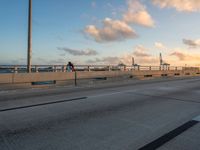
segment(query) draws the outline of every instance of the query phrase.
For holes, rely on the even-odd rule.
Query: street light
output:
[[[29,0],[29,7],[28,22],[28,42],[27,57],[27,72],[30,73],[31,73],[31,67],[32,53],[32,0]]]

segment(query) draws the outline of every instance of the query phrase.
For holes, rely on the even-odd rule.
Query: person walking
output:
[[[68,72],[75,72],[75,70],[74,65],[70,62],[68,62],[67,69]]]

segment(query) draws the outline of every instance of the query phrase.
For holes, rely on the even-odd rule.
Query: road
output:
[[[109,86],[69,88],[65,87],[61,88],[43,89],[33,89],[9,91],[0,91],[0,150],[135,150],[139,149],[180,150],[200,150],[200,85],[200,78],[195,78],[191,78],[179,80],[159,80],[135,82],[121,85],[111,84]]]

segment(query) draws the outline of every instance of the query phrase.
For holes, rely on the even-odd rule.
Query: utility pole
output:
[[[27,57],[27,72],[30,73],[31,73],[31,68],[32,54],[32,0],[29,0],[29,8],[28,12],[29,10],[28,19],[28,42]]]

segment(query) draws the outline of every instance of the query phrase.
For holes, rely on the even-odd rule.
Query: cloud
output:
[[[96,26],[92,25],[87,26],[84,31],[85,33],[95,39],[96,42],[105,42],[118,41],[122,41],[126,39],[130,39],[135,37],[137,36],[135,32],[129,25],[122,21],[118,20],[113,20],[109,18],[106,18],[103,22],[103,27],[101,28],[97,28]]]
[[[137,46],[136,45],[135,51],[134,49],[133,55],[137,57],[148,57],[151,55],[146,52],[147,50],[148,49],[141,45]]]
[[[147,27],[154,27],[155,25],[154,21],[151,16],[147,11],[144,5],[143,5],[137,0],[128,0],[128,10],[123,16],[123,20],[128,23],[133,23]]]
[[[156,48],[160,50],[165,49],[167,48],[163,45],[163,44],[159,42],[155,42],[155,44],[154,44]]]
[[[174,52],[170,54],[170,56],[174,56],[178,58],[180,62],[181,61],[184,61],[186,63],[193,63],[193,64],[199,61],[200,59],[200,54],[194,54],[196,53],[190,54],[186,53],[188,52],[177,50],[179,51],[174,51]]]
[[[88,60],[87,63],[92,64],[101,64],[112,65],[116,65],[120,63],[123,63],[127,65],[131,65],[132,63],[132,57],[136,56],[134,55],[131,53],[132,54],[127,54],[119,57],[115,56],[117,57],[109,57],[97,58],[93,60]],[[141,57],[142,56],[138,57],[135,57],[135,59],[136,63],[137,63],[141,65],[147,65],[158,64],[158,58],[154,57],[150,55],[149,56]]]
[[[151,56],[146,57],[148,56],[144,57],[135,57],[137,56],[133,57],[135,58],[135,62],[136,64],[145,66],[156,65],[154,66],[158,65],[158,60],[159,62],[158,58],[155,57],[150,55]],[[122,62],[129,65],[132,65],[132,58],[134,55],[130,56],[132,55],[126,55],[128,56],[123,56],[121,59]]]
[[[178,11],[193,12],[200,11],[200,1],[198,0],[152,0],[153,4],[154,4],[162,8],[174,8]]]
[[[130,56],[135,58],[135,63],[139,64],[140,65],[156,65],[154,64],[158,63],[158,58],[153,56],[147,52],[150,50],[142,45],[137,45],[139,46],[136,46],[131,54],[127,54],[130,55],[132,55]],[[131,58],[128,59],[131,60]]]
[[[89,25],[85,27],[84,32],[84,33],[90,37],[91,37],[97,42],[101,43],[119,41],[123,41],[129,39],[131,39],[137,37],[137,35],[132,26],[130,25],[135,24],[136,24],[147,27],[153,27],[156,25],[155,24],[152,18],[148,12],[147,13],[146,7],[139,2],[139,0],[127,0],[128,5],[128,9],[121,15],[124,16],[120,19],[116,20],[117,19],[105,18],[102,22],[102,26],[100,27],[95,26],[97,25]],[[114,14],[115,16],[116,12],[114,9]]]
[[[141,45],[137,45],[132,52],[124,54],[120,56],[110,57],[97,58],[93,60],[88,60],[87,63],[94,64],[101,64],[112,65],[116,65],[120,63],[123,63],[127,65],[131,65],[132,63],[132,57],[135,57],[136,64],[137,63],[141,65],[150,65],[158,63],[158,58],[153,56],[149,54],[148,53],[148,49]]]
[[[183,43],[191,48],[195,48],[200,47],[200,39],[194,40],[187,39],[183,39]]]
[[[121,59],[118,57],[104,57],[102,58],[97,58],[93,60],[88,60],[87,63],[91,63],[94,64],[99,63],[108,64],[112,65],[110,64],[117,64],[121,62]]]
[[[61,50],[66,52],[72,55],[77,56],[93,56],[98,54],[98,52],[94,50],[90,49],[82,50],[78,50],[67,48],[63,48],[65,47],[61,48],[58,48],[58,50]]]
[[[171,56],[176,56],[180,61],[184,61],[188,59],[188,56],[185,54],[181,52],[174,52],[169,55]]]

